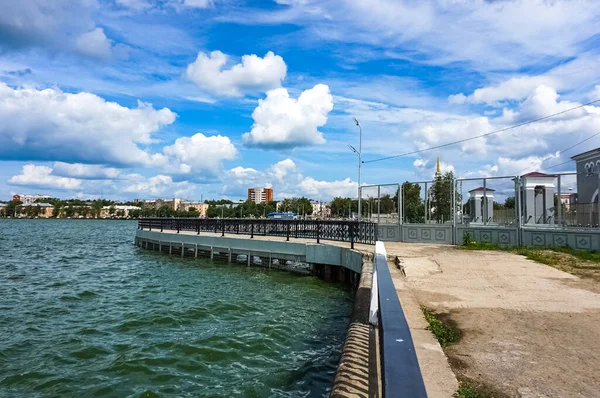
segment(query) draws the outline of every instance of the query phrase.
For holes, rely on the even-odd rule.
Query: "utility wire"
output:
[[[487,133],[472,137],[452,142],[431,147],[395,155],[361,162],[364,163],[371,163],[420,153],[437,149],[457,144],[492,135],[534,123],[544,120],[591,105],[600,101],[599,99],[571,108],[555,113],[507,127]]]
[[[561,155],[565,152],[566,152],[575,147],[599,135],[600,135],[600,131],[591,136],[567,148],[559,151],[557,152]],[[552,156],[548,156],[548,157],[541,161],[539,165],[537,167],[549,160],[555,158]],[[524,171],[533,167],[536,167],[536,165],[531,165],[520,171],[516,173],[519,174]],[[555,167],[559,165],[555,166],[551,166],[550,168],[554,168]],[[564,164],[563,162],[561,165]]]
[[[558,167],[571,162],[575,160],[569,159],[571,160],[566,161],[556,165],[549,167],[541,169],[543,170],[548,170],[553,168]]]

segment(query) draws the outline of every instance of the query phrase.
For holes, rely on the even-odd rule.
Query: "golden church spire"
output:
[[[440,162],[440,158],[438,155],[437,160],[437,166],[435,174],[435,177],[441,177]]]

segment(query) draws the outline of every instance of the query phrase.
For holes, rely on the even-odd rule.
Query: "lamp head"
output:
[[[359,123],[357,119],[355,118],[353,118],[354,121],[357,126],[359,126]]]
[[[353,146],[348,144],[348,146],[354,153],[358,153],[358,152]]]

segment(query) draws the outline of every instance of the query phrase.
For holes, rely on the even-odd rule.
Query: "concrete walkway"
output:
[[[394,269],[395,284],[412,328],[415,344],[425,348],[419,341],[423,324],[409,303],[413,300],[441,312],[449,313],[464,333],[463,339],[446,350],[454,370],[460,378],[480,383],[513,397],[600,397],[600,288],[596,281],[583,279],[510,253],[489,251],[464,251],[451,246],[422,244],[386,243],[387,256],[400,258],[406,277],[398,269]]]

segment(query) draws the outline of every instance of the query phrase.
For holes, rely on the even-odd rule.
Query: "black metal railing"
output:
[[[353,248],[354,243],[374,244],[377,239],[377,228],[375,223],[366,222],[344,221],[300,220],[264,220],[242,219],[196,219],[174,218],[141,218],[138,223],[138,229],[142,229],[158,231],[189,231],[198,233],[204,232],[221,233],[222,237],[228,234],[240,234],[253,236],[276,236],[285,237],[288,241],[292,238],[306,238],[320,240],[328,240],[350,242]]]

